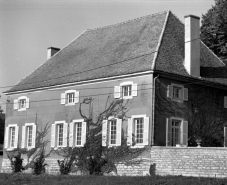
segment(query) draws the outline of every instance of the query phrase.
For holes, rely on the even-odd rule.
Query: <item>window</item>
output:
[[[72,147],[83,147],[86,141],[86,121],[85,123],[83,119],[77,119],[79,120],[74,120],[70,123],[69,134],[69,146]]]
[[[122,121],[123,120],[111,117],[107,120],[103,120],[102,127],[102,146],[120,146],[121,144],[121,135],[122,125]]]
[[[171,100],[180,102],[184,101],[188,101],[188,89],[186,88],[183,87],[185,86],[174,84],[170,84],[172,85],[168,85],[167,88],[167,97],[170,98],[171,98]]]
[[[128,82],[124,82],[119,85],[121,86],[115,86],[114,89],[114,98],[118,98],[129,99],[134,98],[132,97],[137,96],[137,84],[132,83],[134,82],[129,81]]]
[[[177,146],[175,145],[187,146],[188,138],[188,122],[183,120],[184,119],[178,118],[167,118],[166,127],[166,146]]]
[[[28,149],[35,148],[36,132],[36,125],[33,123],[25,123],[25,126],[22,126],[22,135],[21,144],[21,148],[26,148]]]
[[[18,129],[19,127],[15,124],[11,124],[7,126],[5,130],[5,134],[4,145],[5,148],[10,150],[11,149],[17,148],[18,142]]]
[[[224,96],[224,108],[227,108],[227,96]]]
[[[23,96],[19,97],[20,98],[14,100],[14,110],[23,111],[29,108],[29,98],[26,97],[26,96]]]
[[[61,96],[61,104],[70,105],[74,105],[79,102],[79,91],[73,90],[68,90],[66,91],[64,92],[66,93],[62,93]]]
[[[140,146],[148,145],[149,143],[149,127],[150,129],[149,122],[149,117],[146,117],[146,115],[133,115],[132,117],[128,119],[128,132],[127,141],[128,145],[133,145],[137,146],[142,145]]]
[[[51,130],[51,147],[55,148],[60,147],[66,147],[67,145],[68,129],[68,123],[67,123],[64,121],[56,121],[53,125],[52,123]]]

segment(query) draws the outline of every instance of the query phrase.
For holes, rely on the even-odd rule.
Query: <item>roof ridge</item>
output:
[[[167,11],[164,11],[148,15],[147,15],[140,17],[129,20],[122,22],[118,23],[105,26],[95,28],[89,29],[86,30],[88,31],[92,31],[102,29],[106,29],[107,28],[116,26],[132,22],[136,20],[138,20],[153,16],[157,15],[158,14],[168,13],[169,10],[165,10]]]

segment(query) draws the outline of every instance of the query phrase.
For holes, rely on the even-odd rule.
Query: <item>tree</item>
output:
[[[123,100],[115,100],[111,101],[109,97],[108,97],[104,111],[94,115],[93,108],[92,104],[93,100],[92,98],[85,98],[80,104],[79,111],[81,116],[86,123],[87,127],[86,138],[86,144],[82,147],[69,147],[62,148],[56,151],[56,153],[64,158],[62,161],[58,160],[59,165],[61,174],[68,174],[73,168],[79,171],[87,173],[91,175],[101,175],[104,173],[109,173],[113,171],[117,174],[117,170],[115,164],[118,163],[123,163],[127,165],[138,164],[143,160],[138,158],[137,157],[147,148],[131,148],[127,143],[127,139],[126,135],[122,129],[121,146],[114,147],[102,146],[102,128],[103,120],[106,120],[110,117],[120,118],[123,122],[127,116],[126,115],[129,109],[126,108],[127,102],[129,101],[124,102]],[[82,106],[88,106],[88,112],[86,113],[82,111]],[[108,135],[106,138],[109,139]]]
[[[201,38],[201,40],[219,57],[224,61],[227,63],[227,12],[227,0],[215,0],[215,4],[211,9],[210,8],[206,14],[202,15]]]

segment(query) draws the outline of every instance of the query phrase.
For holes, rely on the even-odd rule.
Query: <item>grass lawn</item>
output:
[[[35,176],[35,175],[19,173],[20,174],[5,174],[1,173],[0,176],[0,185],[57,185],[173,185],[177,184],[184,185],[223,185],[227,184],[227,179],[202,178],[191,177],[173,176],[169,176],[163,177],[159,176],[149,177],[151,176],[139,177],[113,176],[74,176],[70,175],[66,176],[60,175],[45,175]]]

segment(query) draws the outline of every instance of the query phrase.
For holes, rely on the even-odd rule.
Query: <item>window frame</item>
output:
[[[181,102],[188,101],[188,89],[184,87],[184,85],[177,84],[173,83],[171,83],[171,84],[167,86],[167,97],[171,99],[172,101]],[[178,91],[179,97],[175,97],[175,89],[179,89],[179,93]]]
[[[5,144],[4,149],[5,147],[7,151],[13,150],[13,149],[17,148],[18,142],[18,138],[19,126],[16,124],[10,124],[6,126],[5,130],[4,141],[4,146]],[[11,132],[11,128],[14,128],[15,129],[14,134],[14,145],[15,146],[11,147],[12,143],[12,137],[11,139],[12,134]]]
[[[71,106],[77,104],[75,103],[79,103],[79,91],[75,90],[67,90],[63,93],[61,93],[61,104],[64,104],[66,106]],[[73,98],[69,98],[71,97],[68,95],[73,94]],[[72,102],[68,100],[72,99],[74,100]]]
[[[56,145],[59,149],[59,147],[63,147],[64,146],[63,142],[64,138],[64,123],[62,122],[63,123],[58,123],[56,124],[57,138],[56,143],[57,143]],[[62,139],[61,137],[62,141],[61,142],[63,143],[61,145],[59,145],[60,141],[59,142],[60,136],[59,138],[60,132],[60,128],[62,131],[61,135],[62,133]],[[59,127],[62,126],[62,128]]]
[[[19,98],[15,99],[14,100],[14,110],[20,111],[24,111],[29,108],[29,98],[26,96],[20,96]],[[21,107],[21,101],[25,100],[23,101],[25,101],[24,105],[25,106]]]
[[[136,96],[137,96],[138,92],[137,94],[138,90],[138,86],[135,82],[134,84],[133,81],[127,81],[120,83],[120,85],[118,86],[114,86],[114,98],[125,99],[131,99]],[[127,87],[127,85],[129,89],[126,91],[128,95],[124,95],[124,87]]]
[[[27,148],[29,150],[35,147],[36,143],[35,144],[36,140],[36,124],[34,123],[26,123],[24,124],[26,125],[22,126],[22,132],[21,147],[23,148]],[[31,132],[31,138],[29,138],[29,134],[30,136],[29,132],[31,127],[32,127]],[[29,142],[29,139],[31,139],[31,142]],[[31,144],[29,147],[29,143]]]
[[[125,82],[120,83],[120,95],[121,99],[132,99],[133,98],[132,94],[132,90],[133,82],[129,81]],[[129,91],[131,95],[125,96],[124,93],[123,88],[126,87],[127,87],[127,86],[131,88],[131,91],[128,90],[127,92],[129,93]]]

